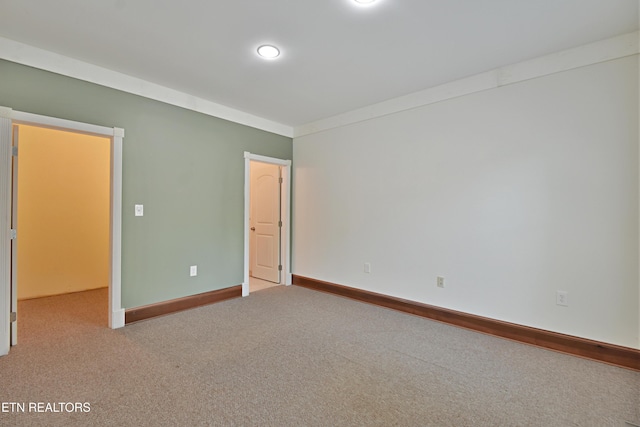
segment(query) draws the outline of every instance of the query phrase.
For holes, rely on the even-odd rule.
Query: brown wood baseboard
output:
[[[640,350],[548,331],[470,314],[358,289],[293,274],[292,281],[294,285],[325,292],[392,309],[480,332],[569,354],[622,367],[640,371]]]
[[[180,298],[125,310],[125,324],[129,324],[135,322],[188,309],[210,304],[242,296],[242,285],[238,285],[227,288],[198,294]]]

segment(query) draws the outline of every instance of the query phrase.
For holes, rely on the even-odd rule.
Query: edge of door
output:
[[[290,204],[291,192],[291,160],[286,160],[254,154],[249,152],[244,152],[244,234],[244,261],[243,266],[244,274],[242,286],[242,296],[249,296],[249,270],[250,266],[249,262],[250,248],[249,237],[250,185],[250,175],[251,161],[255,161],[277,165],[282,167],[283,188],[282,193],[281,206],[282,218],[280,258],[283,267],[280,279],[280,283],[288,286],[292,284],[292,279],[290,261],[290,238],[291,224],[290,220],[291,214]]]
[[[11,276],[10,272],[11,266],[10,256],[11,250],[10,230],[11,206],[11,190],[12,184],[11,169],[11,131],[12,127],[11,116],[11,109],[4,107],[0,107],[0,172],[0,216],[0,356],[8,354],[10,346],[10,314],[11,310],[10,297]]]
[[[11,243],[11,271],[12,273],[10,278],[11,282],[9,283],[11,299],[10,304],[10,312],[18,314],[17,281],[17,262],[18,240]],[[13,155],[10,163],[12,163],[11,204],[11,213],[10,228],[14,230],[18,229],[17,217],[18,163]],[[11,148],[19,151],[19,126],[12,123]],[[10,333],[10,346],[14,346],[18,344],[17,336],[18,328],[18,322],[16,317],[15,322],[11,322]]]

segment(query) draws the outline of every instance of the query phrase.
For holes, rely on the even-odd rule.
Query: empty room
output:
[[[25,426],[125,425],[406,426],[640,426],[640,40],[638,0],[546,0],[523,2],[500,0],[328,0],[320,2],[151,1],[3,0],[0,6],[0,425]]]

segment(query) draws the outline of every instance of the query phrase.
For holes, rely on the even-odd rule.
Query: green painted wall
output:
[[[110,127],[124,127],[123,160],[122,301],[124,309],[241,284],[243,279],[244,151],[284,159],[292,159],[292,139],[288,138],[105,87],[5,61],[0,60],[0,105],[22,111]],[[144,204],[145,217],[134,217],[134,204]],[[189,266],[198,264],[198,277],[189,277]]]

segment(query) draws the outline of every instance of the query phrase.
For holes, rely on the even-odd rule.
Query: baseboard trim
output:
[[[242,296],[242,285],[238,285],[231,287],[180,298],[128,309],[125,310],[125,324],[128,324],[155,317],[173,313],[226,300]]]
[[[528,344],[625,368],[640,371],[640,350],[553,332],[461,312],[349,287],[302,276],[293,275],[293,284],[299,286],[329,293],[384,307],[419,316],[446,323],[452,325]]]

